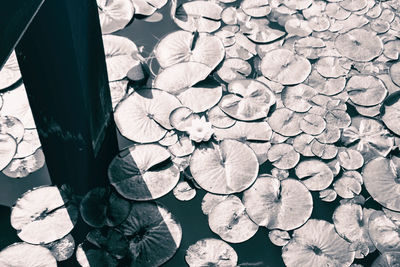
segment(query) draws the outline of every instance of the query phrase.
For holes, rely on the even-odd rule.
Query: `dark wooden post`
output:
[[[66,183],[72,186],[76,193],[84,194],[91,188],[106,184],[106,171],[109,162],[118,151],[115,126],[114,126],[104,53],[96,2],[95,0],[45,0],[42,6],[16,47],[17,56],[32,110],[38,130],[52,182],[58,185]]]

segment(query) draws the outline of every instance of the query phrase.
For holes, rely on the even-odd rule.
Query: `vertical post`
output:
[[[46,0],[22,38],[16,48],[17,55],[21,71],[45,156],[48,169],[53,183],[59,185],[66,183],[72,186],[76,193],[84,194],[91,188],[106,184],[107,165],[118,150],[105,62],[105,58],[98,16],[96,0]]]

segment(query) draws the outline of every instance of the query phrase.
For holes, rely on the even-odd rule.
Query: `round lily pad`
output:
[[[332,183],[333,179],[333,175],[332,171],[328,165],[322,161],[314,159],[311,159],[302,161],[296,166],[295,171],[296,174],[302,181],[309,190],[315,191],[319,191],[325,189]]]
[[[9,116],[1,116],[0,119],[0,133],[3,134],[8,134],[12,136],[16,141],[18,143],[22,140],[25,131],[24,126],[20,120],[15,117]]]
[[[319,192],[319,198],[323,201],[328,202],[332,202],[336,199],[337,195],[336,191],[332,189],[325,189]]]
[[[241,30],[247,37],[249,39],[256,43],[269,43],[274,41],[282,37],[286,34],[285,31],[281,31],[281,30],[270,27],[270,21],[265,18],[252,18],[241,25]],[[249,2],[254,1],[250,0]],[[266,1],[262,0],[260,1]]]
[[[56,267],[57,265],[56,259],[53,256],[49,249],[41,246],[28,244],[23,242],[19,242],[11,245],[3,249],[0,253],[0,265],[5,266],[15,267],[19,266],[46,267]]]
[[[114,0],[110,1],[104,0],[97,0],[98,9],[101,29],[103,34],[106,34],[114,32],[124,28],[131,20],[134,14],[134,8],[131,0]]]
[[[31,173],[35,172],[44,166],[45,162],[45,157],[43,152],[42,149],[37,149],[35,153],[24,158],[16,158],[11,161],[7,166],[6,168],[2,170],[3,174],[4,174],[9,177],[16,178],[20,178],[28,176]]]
[[[398,62],[392,65],[391,66],[389,70],[390,72],[390,76],[393,82],[394,83],[399,86],[400,86],[400,62]]]
[[[380,157],[372,160],[365,165],[363,169],[362,174],[364,181],[365,186],[367,190],[373,199],[385,207],[396,211],[400,211],[400,197],[398,193],[400,189],[399,177],[400,163],[400,159],[396,157],[392,157],[391,159]]]
[[[182,230],[180,224],[168,210],[160,204],[153,202],[137,202],[132,205],[131,213],[126,220],[118,227],[128,240],[129,246],[129,253],[132,260],[130,267],[155,267],[163,264],[173,256],[180,245],[182,237]]]
[[[340,149],[342,150],[338,152],[337,158],[340,164],[344,169],[349,170],[355,170],[360,168],[364,165],[364,161],[363,157],[359,151],[352,149]]]
[[[173,110],[170,115],[169,118],[170,123],[173,128],[179,131],[186,131],[187,128],[191,127],[193,119],[197,119],[201,117],[199,115],[194,113],[190,108],[183,106],[182,106]]]
[[[88,192],[81,201],[80,206],[80,212],[83,219],[86,223],[93,227],[102,227],[106,225],[112,227],[117,225],[124,221],[128,215],[130,210],[130,202],[120,197],[114,192],[109,188],[97,187]]]
[[[239,120],[249,121],[263,118],[267,116],[270,108],[275,102],[275,95],[266,85],[256,80],[246,79],[248,80],[236,80],[228,84],[228,92],[231,93],[226,95],[220,100],[219,106],[226,114]]]
[[[25,158],[35,153],[41,146],[41,144],[37,130],[38,129],[25,129],[23,138],[22,139],[18,144],[16,153],[13,158]]]
[[[216,128],[214,130],[216,140],[230,139],[234,139],[242,141],[269,141],[272,135],[272,131],[270,126],[266,121],[258,122],[249,122],[237,121],[234,125],[228,128],[224,129],[220,129]]]
[[[192,156],[190,163],[190,170],[196,182],[204,189],[209,192],[219,194],[229,194],[243,191],[253,183],[257,176],[259,167],[256,155],[250,147],[238,141],[228,139],[216,144],[212,143],[196,148]]]
[[[116,156],[110,164],[108,171],[108,175],[110,182],[120,194],[126,198],[134,200],[149,200],[158,198],[166,194],[172,190],[178,182],[180,174],[178,168],[174,165],[170,159],[171,155],[166,148],[155,144],[147,144],[145,145],[134,145],[125,149]]]
[[[265,54],[262,60],[261,65],[261,70],[263,75],[267,78],[273,81],[278,82],[284,85],[292,85],[300,83],[304,81],[309,75],[311,71],[311,65],[309,61],[305,58],[301,56],[295,54],[291,51],[286,49],[275,49]]]
[[[268,122],[271,127],[273,131],[284,136],[295,136],[301,133],[302,131],[300,128],[300,122],[302,118],[302,115],[286,108],[282,108],[275,110],[271,115],[268,120]]]
[[[128,252],[128,242],[124,235],[120,232],[113,228],[102,228],[100,229],[93,229],[87,234],[86,239],[88,241],[92,244],[108,252],[109,254],[118,259],[124,258]]]
[[[26,192],[17,200],[12,209],[11,216],[11,224],[18,232],[18,237],[29,243],[36,244],[48,243],[59,239],[67,235],[73,229],[78,217],[78,207],[68,198],[66,193],[55,186],[42,186]]]
[[[267,15],[271,12],[271,7],[268,0],[243,0],[240,6],[243,11],[244,12],[248,15],[254,17],[263,17]]]
[[[76,258],[78,263],[83,267],[89,267],[93,266],[104,267],[117,267],[118,263],[117,259],[111,256],[108,252],[93,245],[86,241],[78,245],[76,252]]]
[[[300,154],[296,151],[295,150],[292,145],[286,144],[274,144],[268,151],[268,160],[271,162],[274,167],[285,170],[294,168],[296,166],[300,159]]]
[[[298,152],[304,156],[310,157],[314,155],[312,151],[312,146],[313,142],[315,139],[312,135],[306,134],[301,134],[297,136],[296,136],[293,141],[293,148]]]
[[[4,65],[0,70],[0,89],[4,89],[14,84],[19,80],[20,80],[22,76],[21,75],[15,51],[13,51],[7,60]]]
[[[207,118],[210,123],[215,127],[220,128],[228,128],[232,126],[236,123],[236,120],[233,119],[227,115],[221,110],[219,106],[215,106],[208,111],[207,112]]]
[[[240,243],[246,241],[256,234],[259,227],[249,217],[244,206],[241,201],[238,197],[232,195],[227,198],[214,207],[208,215],[208,221],[210,228],[213,232],[217,234],[224,240],[231,243]]]
[[[115,122],[121,134],[125,137],[133,141],[141,143],[149,143],[157,141],[163,138],[167,132],[167,129],[173,129],[169,121],[169,117],[172,111],[181,105],[180,101],[172,95],[166,92],[156,89],[142,89],[134,92],[117,105],[114,115]]]
[[[166,5],[168,1],[166,0],[132,0],[135,10],[135,14],[143,15],[145,16],[149,16],[155,13],[157,9],[159,9]]]
[[[313,208],[313,202],[311,194],[307,188],[299,181],[289,178],[281,181],[269,175],[261,175],[252,186],[243,193],[243,202],[251,219],[259,225],[264,226],[270,229],[291,230],[297,228],[305,223],[310,218]]]
[[[251,73],[252,69],[251,65],[246,61],[240,58],[229,58],[225,60],[224,61],[219,69],[218,69],[216,73],[219,78],[225,82],[229,83],[235,80],[242,79],[246,78]]]
[[[373,243],[376,247],[381,253],[388,252],[398,252],[400,248],[400,238],[399,234],[400,227],[394,223],[381,211],[375,211],[370,215],[368,227],[369,231],[369,235]]]
[[[198,241],[194,244],[190,245],[186,252],[185,260],[190,267],[207,266],[212,266],[229,267],[237,265],[238,257],[236,251],[228,244],[224,241],[212,238],[206,238]]]
[[[268,234],[268,236],[271,242],[272,243],[277,246],[284,246],[289,242],[290,238],[289,232],[276,229],[275,230],[271,230]]]
[[[315,65],[315,67],[319,74],[326,78],[338,78],[338,77],[347,75],[350,70],[351,66],[351,61],[347,59],[343,58],[333,57],[323,57],[319,59]]]
[[[103,41],[106,60],[107,69],[108,77],[109,82],[120,80],[126,77],[128,73],[132,67],[140,65],[142,58],[138,49],[136,45],[129,39],[125,37],[113,35],[103,35]]]
[[[400,135],[400,127],[398,123],[398,121],[400,118],[400,93],[394,92],[396,93],[391,94],[383,103],[381,110],[381,114],[383,123],[385,124],[387,128],[394,132],[395,134]]]
[[[365,106],[371,106],[376,105],[382,102],[385,98],[387,94],[387,90],[383,82],[378,78],[369,75],[365,76],[361,75],[353,75],[348,81],[346,85],[346,90],[352,102],[358,105]]]
[[[229,196],[227,195],[219,195],[210,193],[206,193],[203,198],[201,203],[201,207],[202,211],[205,215],[208,215],[214,207],[224,200]]]
[[[383,51],[383,44],[379,37],[373,32],[362,29],[353,29],[346,33],[340,35],[336,38],[335,42],[335,46],[338,51],[344,56],[352,60],[366,62],[371,60],[379,56]]]
[[[207,34],[195,34],[185,31],[176,31],[167,35],[159,42],[154,51],[156,58],[162,68],[165,68],[173,65],[177,63],[190,61],[202,63],[213,69],[221,62],[225,54],[225,50],[222,42],[218,37]]]
[[[67,235],[61,239],[55,241],[45,245],[51,252],[57,261],[63,261],[69,259],[73,254],[75,250],[75,241],[72,235],[70,234]]]
[[[17,146],[17,144],[15,140],[11,135],[7,134],[0,134],[0,170],[3,170],[12,160],[16,152]]]
[[[345,171],[339,179],[334,182],[333,186],[338,195],[342,197],[343,198],[353,198],[361,193],[362,187],[363,182],[361,174],[355,171]]]
[[[168,147],[169,152],[173,155],[177,157],[183,157],[192,154],[195,149],[195,147],[192,140],[189,137],[185,136],[181,136],[176,143]]]
[[[312,135],[316,135],[320,134],[325,130],[326,126],[326,122],[322,116],[315,114],[308,114],[304,116],[300,122],[300,128],[304,133]]]
[[[350,266],[354,259],[354,252],[350,251],[349,243],[339,236],[336,232],[333,225],[323,220],[310,219],[307,223],[300,228],[294,231],[292,238],[287,245],[284,246],[282,250],[282,257],[285,265],[289,267],[306,266]]]
[[[180,182],[179,182],[175,188],[174,187],[173,193],[176,198],[181,201],[188,201],[192,199],[196,196],[196,189],[191,186],[188,182],[184,181]]]
[[[304,84],[300,84],[295,86],[288,86],[283,89],[281,95],[282,100],[285,107],[293,111],[300,112],[305,112],[309,110],[312,106],[309,100],[317,94],[317,91],[313,88]]]

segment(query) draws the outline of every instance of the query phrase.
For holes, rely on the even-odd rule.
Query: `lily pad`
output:
[[[400,86],[400,64],[399,62],[394,64],[390,67],[390,76],[392,80],[396,85]]]
[[[131,0],[97,0],[98,9],[101,29],[103,34],[109,34],[124,28],[131,20],[135,12],[133,5]]]
[[[246,241],[256,234],[259,227],[249,217],[244,206],[241,201],[238,197],[232,195],[227,198],[214,207],[211,211],[208,216],[208,221],[210,228],[213,232],[217,234],[224,240],[231,243],[240,243]]]
[[[237,121],[234,125],[229,128],[221,129],[215,128],[215,138],[218,140],[231,139],[235,139],[241,141],[269,141],[272,135],[272,131],[270,126],[266,121],[258,122],[249,122]]]
[[[367,75],[368,76],[358,75],[353,75],[348,81],[346,85],[346,90],[352,102],[358,105],[365,106],[371,106],[376,105],[382,102],[385,98],[387,94],[387,90],[383,82],[379,79],[375,77]]]
[[[285,107],[293,111],[300,112],[305,112],[309,110],[312,106],[309,100],[317,94],[317,91],[313,88],[304,84],[300,84],[295,86],[288,86],[283,89],[281,96],[283,103]]]
[[[135,91],[117,105],[114,115],[115,122],[121,134],[125,137],[133,141],[141,143],[149,143],[158,141],[164,137],[167,132],[167,129],[173,129],[169,121],[169,117],[172,111],[181,105],[180,101],[172,95],[166,92],[156,89],[144,89]]]
[[[67,235],[73,229],[78,217],[78,207],[67,197],[66,193],[55,186],[42,186],[26,192],[17,200],[12,209],[11,216],[11,224],[18,232],[18,237],[27,242],[33,244],[49,243],[59,239]]]
[[[319,197],[322,201],[327,202],[332,202],[336,199],[337,195],[336,191],[332,189],[325,189],[319,192]]]
[[[116,226],[126,219],[129,213],[131,205],[129,201],[120,197],[114,192],[109,188],[97,187],[88,192],[81,201],[80,206],[80,212],[83,220],[88,224],[93,227],[102,227],[106,225],[112,227]]]
[[[284,246],[282,250],[282,257],[285,265],[289,267],[300,266],[350,266],[354,259],[354,252],[350,251],[349,247],[350,243],[347,242],[338,235],[335,230],[333,224],[327,222],[323,220],[312,219],[300,228],[294,231],[292,238],[287,245]]]
[[[218,37],[207,34],[196,34],[185,31],[176,31],[167,35],[159,42],[154,51],[156,58],[162,68],[166,68],[180,62],[187,62],[189,61],[203,63],[213,69],[221,62],[225,54],[225,50],[222,42]]]
[[[106,251],[114,257],[120,259],[126,256],[128,252],[128,242],[122,233],[112,228],[104,228],[100,229],[92,229],[87,235],[85,239],[94,245]],[[129,209],[128,212],[129,215]]]
[[[243,191],[253,183],[257,176],[259,167],[256,155],[247,145],[235,140],[224,140],[218,144],[213,143],[196,148],[192,156],[190,163],[190,170],[196,182],[204,189],[209,192],[219,194],[229,194]]]
[[[216,106],[207,111],[207,118],[210,123],[215,127],[225,129],[223,128],[228,128],[232,126],[236,123],[236,120],[233,119],[227,115],[221,110],[219,106]]]
[[[203,198],[201,204],[201,208],[204,215],[208,215],[214,207],[220,203],[221,202],[228,198],[228,195],[219,195],[210,193],[206,193]]]
[[[259,225],[267,227],[269,229],[292,230],[304,224],[310,218],[313,208],[313,202],[311,194],[305,186],[299,181],[289,178],[281,181],[269,175],[261,175],[252,186],[243,193],[243,202],[251,219]]]
[[[301,133],[302,131],[300,128],[300,122],[302,118],[302,115],[286,108],[282,108],[275,110],[271,115],[268,120],[268,122],[271,127],[273,131],[284,136],[295,136]]]
[[[345,171],[339,179],[334,182],[333,186],[338,195],[342,197],[343,198],[353,198],[361,193],[363,181],[360,173],[355,171]]]
[[[268,236],[271,242],[272,243],[277,246],[285,246],[290,240],[290,236],[288,232],[276,229],[271,231],[268,234]]]
[[[185,260],[190,267],[207,266],[213,265],[215,266],[226,267],[235,266],[237,265],[238,257],[236,251],[228,244],[224,241],[212,238],[206,238],[198,241],[194,244],[190,245],[186,252]]]
[[[267,15],[271,12],[271,7],[268,0],[243,0],[240,6],[243,11],[244,12],[248,15],[254,17],[263,17]]]
[[[399,177],[400,163],[400,159],[396,157],[392,157],[391,159],[381,157],[377,157],[366,164],[363,169],[362,174],[364,180],[365,186],[367,190],[373,199],[385,207],[396,211],[400,211],[400,197],[398,193],[400,189]]]
[[[42,149],[37,149],[35,153],[24,158],[16,158],[11,161],[7,166],[6,168],[2,170],[3,174],[4,174],[9,177],[16,178],[22,178],[27,176],[31,173],[35,172],[44,166],[45,162],[45,157],[43,153]]]
[[[0,70],[0,89],[4,89],[14,84],[19,80],[20,80],[22,76],[21,75],[15,51],[13,51],[4,65]]]
[[[400,248],[400,237],[399,232],[400,228],[396,225],[381,211],[376,211],[370,215],[368,227],[369,231],[369,235],[372,241],[376,247],[381,253],[390,252],[398,252]]]
[[[333,175],[332,171],[328,165],[322,161],[314,159],[311,159],[302,161],[296,166],[295,171],[296,174],[302,181],[309,190],[315,191],[319,191],[327,188],[332,183],[333,179]]]
[[[182,239],[182,230],[180,224],[168,210],[160,204],[153,202],[137,202],[132,205],[131,212],[126,220],[118,227],[128,240],[130,256],[132,260],[130,266],[133,267],[153,267],[160,266],[171,258],[179,247]]]
[[[382,120],[386,127],[395,133],[395,134],[400,135],[400,127],[398,123],[398,119],[400,118],[400,93],[394,92],[396,93],[391,94],[383,103],[381,110],[381,112]]]
[[[0,170],[2,170],[7,167],[12,160],[16,152],[17,146],[17,144],[15,140],[11,135],[7,134],[0,134]]]
[[[118,265],[118,261],[113,257],[106,251],[95,246],[86,241],[78,245],[76,252],[76,258],[78,263],[83,267],[89,267],[93,266],[104,267],[115,267]]]
[[[144,16],[149,16],[155,13],[157,9],[159,9],[166,5],[168,1],[166,0],[132,0],[133,5],[135,10],[135,14],[146,15]]]
[[[340,164],[344,169],[349,170],[355,170],[360,168],[364,165],[364,161],[363,157],[359,151],[352,149],[340,149],[342,150],[338,152],[337,158]]]
[[[134,200],[149,200],[158,198],[166,194],[172,190],[178,182],[180,174],[178,168],[174,166],[170,159],[171,155],[166,148],[155,144],[147,144],[145,145],[134,145],[127,148],[115,157],[110,164],[108,171],[108,175],[110,182],[120,194],[126,198]]]
[[[271,164],[277,168],[285,170],[294,168],[296,166],[300,159],[300,154],[296,151],[295,150],[292,145],[286,144],[274,144],[268,151],[268,160],[273,163]]]
[[[220,100],[219,106],[226,114],[239,120],[250,121],[267,117],[270,108],[275,102],[275,95],[266,85],[256,80],[246,79],[248,80],[236,80],[228,84],[228,92],[231,93],[226,95]]]
[[[235,80],[244,79],[251,73],[252,69],[251,65],[246,61],[240,58],[229,58],[225,60],[224,61],[221,66],[216,73],[218,77],[222,80],[227,83],[229,83]]]
[[[272,28],[268,19],[262,18],[257,19],[253,18],[241,25],[241,30],[248,38],[254,42],[259,43],[269,43],[281,38],[287,33],[278,29]],[[249,2],[253,1],[254,0],[250,0]],[[262,0],[260,1],[266,1]]]
[[[0,253],[0,264],[3,266],[16,266],[29,266],[52,267],[56,267],[57,265],[56,259],[53,256],[49,249],[41,246],[28,244],[23,242],[19,242],[11,245],[3,249]]]
[[[63,261],[68,259],[74,254],[75,248],[75,241],[72,235],[70,234],[67,235],[61,239],[55,241],[45,245],[51,252],[57,261]]]
[[[176,198],[181,201],[188,201],[192,199],[196,196],[196,189],[191,186],[190,185],[188,182],[184,181],[180,182],[179,182],[175,188],[174,187],[173,193]]]
[[[309,61],[305,58],[301,56],[295,54],[291,51],[286,49],[276,49],[267,53],[263,58],[261,64],[261,70],[263,75],[267,78],[273,81],[278,82],[284,85],[292,85],[300,83],[304,81],[309,75],[311,71],[311,65]]]

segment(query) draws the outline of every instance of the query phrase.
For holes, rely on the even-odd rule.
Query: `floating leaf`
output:
[[[337,195],[336,191],[332,189],[325,189],[319,192],[319,196],[322,201],[328,202],[332,202],[336,199]]]
[[[285,265],[289,267],[300,266],[350,266],[354,258],[354,252],[350,251],[349,247],[350,243],[347,242],[338,235],[335,230],[333,224],[327,222],[323,220],[310,219],[307,223],[300,228],[294,231],[292,238],[287,245],[284,246],[282,250],[282,257]]]
[[[313,207],[313,202],[311,194],[305,186],[299,181],[289,178],[281,181],[269,175],[261,175],[252,186],[243,193],[243,202],[251,219],[259,225],[267,227],[269,229],[292,230],[302,225],[310,218]]]
[[[114,192],[109,188],[97,187],[88,192],[81,201],[80,206],[80,212],[83,220],[88,224],[93,227],[102,227],[106,225],[112,227],[116,226],[126,219],[129,213],[130,209],[130,202],[120,197]]]
[[[177,8],[176,7],[177,1],[175,0],[173,2],[173,6],[171,9],[171,14],[174,21],[179,27],[186,31],[192,32],[196,31],[201,32],[212,32],[217,30],[221,25],[221,16],[222,8],[215,3],[207,1],[198,1],[186,2]]]
[[[309,7],[313,2],[312,0],[284,0],[283,3],[286,6],[291,9],[303,10]]]
[[[324,131],[326,127],[326,123],[324,119],[320,116],[315,114],[308,114],[304,116],[300,122],[300,129],[304,132],[311,135],[316,135],[320,134]]]
[[[75,250],[75,241],[72,235],[68,233],[68,235],[59,240],[50,243],[45,245],[51,252],[57,261],[63,261],[69,259],[73,254]]]
[[[290,240],[290,236],[288,232],[286,231],[279,230],[275,229],[277,230],[273,230],[268,233],[268,236],[271,242],[272,243],[277,246],[285,246]]]
[[[285,107],[291,110],[298,112],[305,112],[309,110],[312,106],[312,105],[309,100],[317,94],[316,90],[313,88],[307,85],[301,84],[294,86],[289,86],[285,87],[282,91],[281,97],[284,105],[285,105]]]
[[[232,195],[227,198],[214,207],[208,215],[208,221],[210,228],[213,232],[217,234],[224,240],[231,243],[240,243],[246,241],[256,234],[259,227],[249,217],[244,206],[241,201],[238,197]]]
[[[393,64],[390,68],[390,76],[393,82],[398,86],[400,86],[400,62]]]
[[[174,187],[173,193],[176,198],[181,201],[188,201],[194,198],[196,194],[196,189],[192,187],[191,187],[189,183],[185,181],[181,181],[183,182],[179,182],[175,188]]]
[[[36,245],[33,245],[21,242],[17,242],[3,249],[0,253],[0,264],[3,266],[16,266],[27,266],[54,267],[58,266],[56,260],[48,249],[44,247]]]
[[[327,164],[319,160],[312,159],[302,161],[296,166],[295,171],[296,174],[302,181],[309,190],[315,191],[319,191],[325,189],[332,183],[333,179],[333,175],[332,171]]]
[[[286,33],[283,31],[273,28],[270,27],[270,21],[266,19],[262,18],[258,19],[249,19],[251,20],[245,22],[245,24],[241,26],[241,30],[247,37],[248,38],[254,42],[261,43],[267,43],[272,42],[284,36]],[[260,1],[264,1],[266,0],[262,0]]]
[[[272,135],[272,131],[268,123],[264,121],[262,122],[249,122],[237,121],[234,125],[229,128],[224,129],[220,129],[216,128],[215,131],[215,136],[217,140],[230,139],[235,139],[241,141],[269,141]]]
[[[158,198],[166,194],[172,190],[178,182],[180,174],[179,171],[170,160],[170,154],[167,149],[159,145],[150,144],[144,145],[134,145],[127,148],[115,157],[110,164],[108,171],[108,175],[110,182],[120,194],[126,198],[134,200],[149,200]]]
[[[216,73],[220,79],[227,83],[229,83],[235,80],[244,79],[251,73],[252,69],[251,65],[246,61],[240,58],[229,58],[223,61],[222,66],[221,66]]]
[[[250,121],[263,118],[267,116],[270,108],[275,102],[275,97],[272,91],[264,84],[256,80],[236,80],[228,84],[228,91],[230,94],[224,96],[219,103],[219,107],[230,116],[240,120]]]
[[[107,252],[106,251],[88,243],[89,242],[86,242],[79,244],[76,250],[76,258],[78,263],[83,267],[99,266],[100,267],[117,267],[118,263],[118,261],[114,258]]]
[[[123,29],[131,20],[135,12],[134,7],[131,0],[110,0],[112,1],[104,0],[97,0],[98,10],[100,22],[101,29],[103,34],[108,34]]]
[[[300,19],[295,17],[286,21],[285,25],[284,25],[286,32],[292,35],[296,36],[305,37],[311,34],[312,32],[312,30],[309,25],[309,22],[306,20]]]
[[[338,195],[342,197],[343,198],[353,198],[361,193],[362,187],[363,182],[361,174],[355,171],[345,171],[339,179],[334,182],[333,186]]]
[[[373,243],[376,247],[381,253],[390,252],[398,252],[400,248],[400,239],[399,232],[400,228],[396,225],[381,211],[375,211],[370,215],[368,227],[369,231],[369,235]]]
[[[352,102],[358,105],[365,106],[372,106],[381,103],[385,98],[387,94],[387,90],[385,86],[381,80],[375,77],[371,76],[353,75],[348,81],[346,85],[346,89]]]
[[[291,169],[295,167],[299,161],[300,159],[300,154],[296,151],[294,150],[293,146],[292,146],[288,144],[274,144],[268,151],[268,160],[273,163],[271,164],[274,166],[280,169]]]
[[[78,217],[78,207],[68,199],[65,192],[59,189],[55,186],[42,186],[26,192],[17,200],[12,209],[11,216],[11,224],[18,232],[18,237],[27,242],[34,244],[39,244],[52,242],[61,238],[68,234],[73,229]]]
[[[3,67],[0,70],[0,89],[4,89],[14,84],[19,80],[20,80],[22,76],[21,75],[15,51],[13,51],[10,55]]]
[[[314,155],[322,159],[331,159],[335,158],[338,152],[338,148],[334,145],[320,142],[318,140],[314,140],[311,147],[311,150]]]
[[[272,130],[282,135],[287,136],[295,136],[301,133],[302,132],[300,128],[300,120],[302,119],[302,115],[301,115],[286,108],[282,108],[274,111],[271,115],[268,120],[269,125],[271,126]]]
[[[243,191],[253,183],[257,176],[258,170],[258,163],[257,158],[253,151],[246,145],[238,141],[232,140],[223,140],[219,145],[211,143],[209,145],[196,148],[192,156],[190,164],[190,170],[196,182],[204,189],[209,192],[219,194],[229,194]]]
[[[45,157],[43,153],[42,149],[37,149],[35,153],[24,158],[16,158],[12,160],[2,172],[7,176],[9,177],[16,178],[20,178],[28,176],[30,173],[34,173],[35,172],[44,166],[45,162]]]
[[[366,188],[369,193],[373,198],[376,201],[385,207],[396,211],[400,211],[400,197],[398,193],[400,189],[399,176],[400,163],[400,159],[396,157],[389,159],[381,157],[377,157],[369,162],[364,166],[362,174]]]
[[[138,14],[148,16],[154,14],[158,8],[159,9],[161,8],[169,1],[165,0],[132,0],[133,5],[135,10],[135,14]]]
[[[179,247],[182,239],[182,230],[180,224],[168,210],[160,204],[153,202],[137,202],[132,205],[130,214],[126,220],[118,227],[128,240],[132,267],[153,267],[160,266],[171,258]]]
[[[344,56],[355,61],[361,61],[366,62],[371,60],[379,56],[383,51],[383,46],[382,42],[378,36],[372,32],[368,31],[364,29],[354,29],[346,33],[338,36],[335,41],[335,46],[338,51]]]
[[[195,147],[191,139],[186,136],[182,136],[184,137],[179,138],[178,142],[168,147],[168,149],[171,153],[173,155],[177,157],[183,157],[192,154],[195,149]]]
[[[213,265],[216,266],[225,267],[236,266],[237,264],[238,258],[237,254],[233,248],[228,244],[224,241],[212,238],[208,238],[197,241],[195,244],[190,245],[186,252],[185,260],[190,267],[205,266]]]
[[[255,17],[263,17],[267,15],[271,12],[271,8],[268,0],[243,0],[240,6],[244,13],[245,13],[250,16]]]
[[[303,82],[309,75],[311,71],[311,65],[309,61],[305,58],[301,56],[295,55],[292,51],[285,49],[276,49],[267,53],[263,58],[261,64],[261,70],[263,75],[267,78],[273,81],[278,82],[284,85],[288,85],[297,84]]]
[[[207,118],[210,123],[215,127],[220,128],[228,128],[232,126],[236,123],[236,120],[233,119],[228,116],[221,110],[219,106],[216,106],[212,108],[207,112]]]
[[[315,65],[316,69],[323,77],[328,78],[338,78],[338,77],[347,75],[350,70],[351,66],[351,61],[348,60],[343,58],[331,57],[322,57],[317,61]]]
[[[161,67],[166,68],[177,63],[190,61],[202,63],[213,69],[224,59],[225,52],[223,44],[219,38],[215,36],[207,34],[196,34],[184,31],[175,31],[164,37],[158,44],[154,50],[154,53]]]
[[[216,206],[221,202],[228,198],[228,195],[218,195],[210,193],[206,193],[203,198],[201,204],[201,208],[204,215],[208,215],[212,210],[215,206]]]
[[[111,35],[103,35],[104,53],[105,51],[107,69],[108,77],[109,82],[121,80],[127,76],[129,71],[135,66],[141,67],[141,62],[142,58],[138,49],[136,45],[129,39],[121,36]]]
[[[167,129],[172,129],[169,120],[170,113],[177,107],[181,106],[180,101],[172,95],[157,89],[143,89],[135,91],[117,105],[114,115],[115,122],[119,130],[123,136],[133,141],[141,143],[149,143],[158,141],[164,137],[167,132]]]
[[[294,140],[293,141],[293,148],[298,152],[304,156],[310,157],[314,156],[313,152],[312,151],[312,145],[315,138],[311,135],[307,134],[301,134],[297,136],[296,136]]]
[[[359,151],[352,149],[343,149],[338,153],[337,158],[340,164],[344,169],[349,170],[355,170],[360,168],[364,165],[364,161],[363,157]]]
[[[189,108],[183,106],[177,108],[172,111],[169,117],[170,123],[173,128],[179,131],[186,131],[186,129],[192,125],[192,121],[201,117],[197,114],[193,113],[193,111]]]
[[[16,152],[17,146],[17,144],[15,140],[11,135],[7,134],[0,134],[0,170],[2,170],[8,166],[12,160]]]
[[[127,240],[122,233],[112,228],[103,228],[101,229],[93,229],[87,234],[86,239],[87,240],[94,245],[108,252],[114,257],[118,259],[124,258],[128,251],[128,244]],[[130,210],[128,210],[129,215]]]

